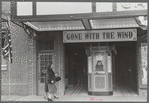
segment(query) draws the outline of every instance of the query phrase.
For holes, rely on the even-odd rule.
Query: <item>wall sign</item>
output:
[[[116,30],[100,30],[84,31],[64,31],[63,34],[63,43],[67,43],[80,42],[104,42],[108,41],[106,42],[119,41],[137,41],[137,30],[135,29],[118,29]]]

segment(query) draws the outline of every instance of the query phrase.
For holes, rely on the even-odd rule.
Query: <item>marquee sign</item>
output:
[[[105,42],[120,41],[137,41],[137,30],[135,29],[118,29],[116,30],[99,30],[83,31],[64,31],[63,34],[63,43],[67,43],[80,42]]]

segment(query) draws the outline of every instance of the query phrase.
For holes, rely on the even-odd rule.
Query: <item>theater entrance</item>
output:
[[[137,75],[138,71],[136,65],[137,67],[136,42],[102,42],[104,43],[100,43],[101,48],[97,48],[99,47],[99,43],[70,43],[64,44],[65,48],[65,79],[68,81],[64,83],[66,88],[65,91],[65,95],[80,95],[85,96],[92,95],[103,96],[107,95],[118,96],[138,96],[138,90],[137,92],[138,87],[137,83],[138,83],[137,79]],[[98,61],[100,59],[104,61],[102,62],[104,71],[95,72],[94,70],[96,66],[94,62]],[[110,54],[107,53],[107,43],[111,50],[114,46],[115,47],[115,51],[110,50],[112,51],[109,52]],[[90,55],[89,50],[91,44],[93,49],[94,47],[94,49]],[[92,62],[93,63],[92,67],[91,67],[93,71],[89,71],[90,64],[88,64]],[[89,61],[91,54],[93,58],[90,62]],[[103,78],[99,77],[104,77],[104,80]],[[106,91],[106,95],[105,92],[102,91]],[[97,85],[100,84],[102,85]]]
[[[76,43],[74,44],[65,44],[65,52],[66,62],[65,77],[67,81],[66,86],[64,86],[68,89],[65,90],[65,94],[68,95],[73,95],[81,93],[81,94],[85,93],[86,95],[87,91],[87,87],[88,85],[87,78],[88,80],[87,75],[87,56],[85,52],[86,52],[85,47],[86,46],[82,43]]]

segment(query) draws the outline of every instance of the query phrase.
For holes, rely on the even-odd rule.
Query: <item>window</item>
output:
[[[148,70],[147,61],[147,43],[141,43],[141,84],[143,85],[147,85],[147,68]]]
[[[39,68],[40,70],[39,69],[40,79],[40,83],[45,83],[46,77],[46,66],[52,62],[52,53],[39,53],[38,55],[39,59],[38,63],[39,61]]]
[[[49,50],[54,50],[54,41],[44,40],[38,40],[38,51]]]

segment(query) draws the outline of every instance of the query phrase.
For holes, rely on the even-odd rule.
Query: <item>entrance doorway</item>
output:
[[[53,63],[54,63],[54,53],[38,53],[38,95],[42,95],[41,96],[45,95],[45,89],[46,75],[46,69],[48,68],[46,68],[48,64]]]
[[[137,61],[136,49],[136,45],[137,44],[129,42],[131,43],[130,44],[126,43],[125,44],[127,45],[120,46],[117,45],[117,55],[115,55],[115,85],[116,87],[114,88],[120,88],[127,93],[128,93],[128,95],[134,94],[138,94],[138,76],[137,63],[136,59]],[[120,43],[118,44],[120,45]]]
[[[110,46],[116,45],[115,46],[117,53],[118,54],[114,54],[113,52],[112,64],[113,78],[113,96],[137,96],[138,94],[138,90],[137,92],[138,86],[138,80],[137,75],[138,77],[137,62],[137,58],[136,49],[137,51],[136,44],[138,42],[111,42],[107,43],[100,43],[100,46],[106,46],[107,44]],[[67,95],[78,94],[82,93],[82,95],[88,95],[88,77],[87,72],[88,74],[87,67],[88,66],[87,61],[86,48],[84,47],[89,47],[89,44],[92,44],[94,46],[98,46],[98,43],[75,43],[71,44],[64,44],[65,46],[66,66],[65,73],[66,77],[68,80],[68,85],[66,90],[65,88],[65,94]],[[80,79],[84,79],[82,80],[83,82],[81,87]],[[81,76],[79,75],[82,74]]]
[[[67,91],[70,87],[72,92],[74,91],[74,92],[78,89],[86,91],[87,94],[87,87],[88,83],[87,80],[88,82],[87,71],[87,58],[85,46],[83,43],[77,43],[73,44],[65,44],[65,50],[66,62],[65,75],[68,81]],[[74,90],[72,90],[72,88],[77,88]],[[65,93],[68,93],[66,90]]]

